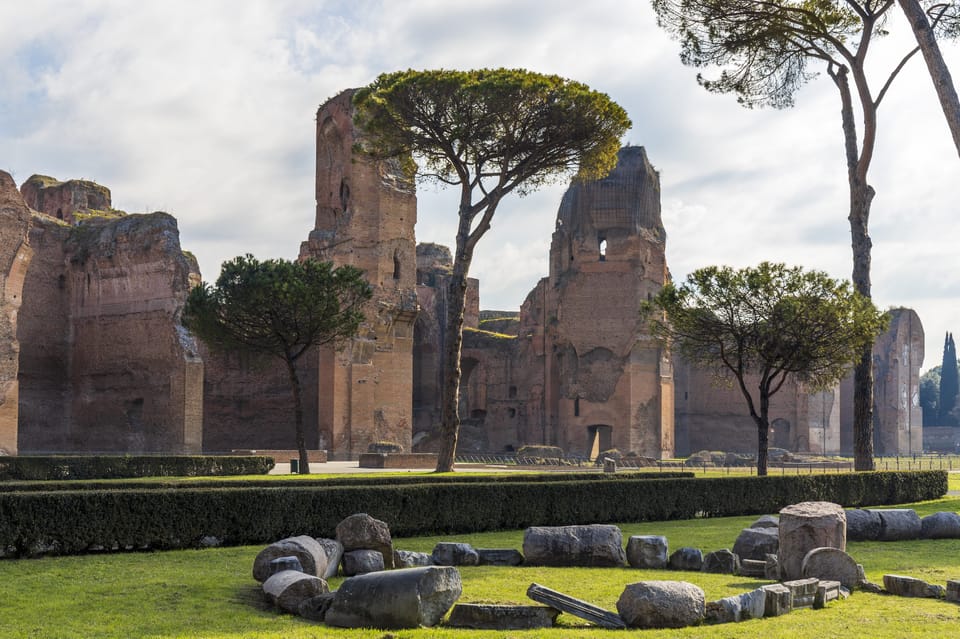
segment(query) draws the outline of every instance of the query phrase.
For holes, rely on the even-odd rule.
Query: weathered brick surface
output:
[[[64,226],[46,216],[37,216],[30,234],[39,258],[27,274],[28,292],[24,300],[21,339],[25,347],[21,355],[21,448],[26,451],[200,452],[201,448],[203,364],[193,339],[179,326],[179,313],[192,282],[197,280],[197,266],[180,249],[176,221],[164,212],[102,221],[89,221],[79,227]]]
[[[0,290],[2,294],[0,298],[0,454],[16,454],[18,450],[18,428],[19,412],[18,408],[19,386],[18,382],[20,345],[17,334],[18,316],[21,308],[25,279],[33,254],[29,241],[30,212],[16,188],[14,181],[8,173],[0,171]]]
[[[18,313],[4,315],[16,319],[14,346],[19,343],[18,392],[4,402],[3,410],[14,414],[13,430],[8,422],[1,432],[24,452],[74,451],[161,452],[197,452],[201,451],[203,365],[193,340],[179,325],[179,313],[191,285],[198,280],[196,261],[182,253],[175,219],[164,213],[106,218],[86,218],[82,226],[68,225],[69,215],[61,215],[63,220],[27,208],[8,175],[0,188],[3,203],[14,208],[28,235],[32,261],[25,260],[23,251],[13,263],[21,265],[14,278],[8,277],[5,289],[9,297],[18,284],[24,293]],[[93,183],[73,181],[61,184],[49,178],[32,178],[22,191],[39,206],[73,212],[110,209],[109,190]],[[7,222],[1,231],[6,249]]]
[[[659,180],[640,146],[621,149],[618,166],[605,180],[573,183],[561,202],[550,254],[550,272],[528,296],[521,309],[513,335],[467,334],[464,339],[461,405],[465,435],[460,450],[510,450],[529,443],[551,443],[573,453],[589,454],[595,443],[602,449],[615,448],[657,458],[673,453],[673,385],[670,357],[644,332],[637,313],[641,303],[657,292],[668,278],[664,256],[665,235],[660,218]],[[415,407],[435,420],[439,345],[444,342],[443,330],[436,328],[443,303],[442,253],[432,246],[424,248],[419,267],[421,317],[418,322]],[[430,419],[425,417],[416,423],[429,440]]]
[[[318,374],[320,396],[325,399],[319,406],[318,428],[320,445],[329,449],[335,458],[354,457],[366,451],[370,442],[391,441],[411,449],[413,380],[412,359],[415,320],[417,313],[414,225],[416,221],[415,185],[409,176],[404,175],[397,163],[375,161],[355,151],[363,135],[352,125],[352,91],[347,90],[322,105],[317,113],[316,221],[307,241],[302,244],[300,257],[334,261],[338,265],[348,264],[362,268],[374,288],[374,298],[367,306],[366,319],[359,336],[346,347],[336,352],[327,347],[321,351]]]
[[[112,211],[111,193],[108,188],[88,180],[70,180],[62,182],[48,176],[33,175],[22,185],[20,190],[27,205],[31,208],[72,225],[77,221],[76,213],[105,212]]]

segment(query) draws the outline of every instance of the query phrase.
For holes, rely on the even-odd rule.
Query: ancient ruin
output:
[[[8,314],[20,353],[13,388],[19,390],[4,405],[8,415],[17,415],[18,428],[5,427],[3,448],[9,453],[78,451],[151,452],[158,451],[199,452],[202,448],[202,399],[203,365],[192,337],[179,326],[179,313],[189,289],[200,280],[196,260],[180,249],[176,220],[168,214],[128,215],[112,210],[109,190],[90,182],[61,182],[36,176],[26,182],[22,190],[32,204],[52,211],[53,215],[30,209],[8,175],[2,175],[4,256],[11,257],[6,284]],[[12,232],[22,233],[19,246],[5,240]],[[15,296],[22,287],[22,301]]]
[[[61,451],[183,452],[290,449],[294,438],[289,390],[283,366],[208,352],[179,326],[179,313],[190,287],[200,281],[196,261],[181,249],[175,220],[167,214],[129,215],[112,209],[110,190],[93,182],[33,176],[18,191],[10,175],[0,173],[0,248],[3,258],[3,359],[0,365],[0,451],[10,454]],[[465,318],[461,394],[461,451],[513,451],[530,444],[549,444],[588,458],[610,448],[654,460],[706,449],[750,453],[756,449],[756,431],[739,393],[710,372],[676,359],[647,333],[637,310],[668,281],[658,175],[642,146],[621,148],[616,169],[603,180],[572,182],[559,207],[549,255],[549,271],[529,293],[518,312],[480,311],[480,282],[470,280]],[[364,137],[352,122],[352,90],[323,103],[317,112],[316,218],[299,255],[362,267],[376,290],[360,335],[341,350],[324,349],[301,360],[308,448],[328,450],[331,459],[355,459],[376,442],[394,442],[407,452],[429,452],[436,447],[450,250],[437,244],[415,244],[416,198],[414,181],[394,162],[374,161],[360,151]],[[915,312],[899,308],[875,348],[877,452],[885,454],[920,452],[922,445],[917,389],[923,354],[923,328]],[[798,452],[837,454],[852,449],[851,399],[847,384],[817,393],[789,383],[774,397],[771,445]]]

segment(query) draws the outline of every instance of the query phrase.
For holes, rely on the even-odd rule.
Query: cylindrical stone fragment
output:
[[[781,580],[795,580],[803,577],[802,568],[803,559],[811,549],[825,547],[846,550],[846,518],[842,506],[828,502],[803,502],[783,508],[780,512],[779,537],[779,550],[778,554]]]

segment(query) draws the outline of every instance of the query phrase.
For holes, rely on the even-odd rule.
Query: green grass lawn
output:
[[[618,636],[713,638],[766,636],[773,639],[809,636],[842,636],[848,638],[952,637],[960,633],[960,606],[938,601],[886,597],[859,592],[820,611],[803,610],[778,618],[665,631],[604,631],[568,615],[560,615],[561,627],[538,631],[474,631],[439,628],[390,632],[334,629],[275,612],[264,603],[259,587],[250,575],[253,559],[260,547],[231,548],[0,561],[0,637],[50,639],[114,637],[197,638],[225,639],[372,638],[586,638]],[[524,592],[533,581],[613,610],[624,585],[642,580],[668,579],[689,581],[703,587],[709,600],[750,590],[767,582],[734,576],[624,569],[609,569],[461,567],[464,589],[460,602],[528,603]],[[880,582],[884,573],[908,574],[942,584],[948,579],[960,579],[960,539],[887,543],[851,543],[847,550],[865,566],[869,580]],[[689,545],[708,551],[731,547],[740,529],[756,518],[742,517],[620,525],[626,537],[633,534],[666,534],[672,549]],[[429,552],[437,541],[467,541],[478,547],[522,547],[522,531],[397,539],[395,547]],[[922,516],[939,510],[960,511],[960,497],[913,505]]]

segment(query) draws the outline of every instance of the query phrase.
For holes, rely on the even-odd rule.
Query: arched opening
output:
[[[773,447],[788,450],[792,450],[791,423],[783,418],[778,418],[773,420],[770,425],[771,433],[770,439]]]
[[[599,250],[599,261],[605,261],[606,257],[607,245],[607,238],[603,235],[598,236]]]
[[[608,425],[599,424],[593,425],[587,427],[588,439],[588,449],[590,452],[588,456],[591,461],[595,460],[601,452],[608,450],[612,448],[612,427]]]
[[[397,280],[401,279],[401,262],[399,249],[395,251],[393,257],[393,279]]]

